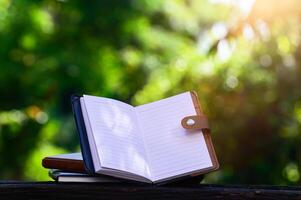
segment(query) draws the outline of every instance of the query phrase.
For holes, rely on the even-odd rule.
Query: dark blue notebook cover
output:
[[[81,108],[80,99],[81,96],[77,95],[72,95],[71,97],[71,101],[73,113],[75,120],[76,125],[78,134],[79,136],[81,150],[85,167],[87,172],[94,175],[95,171],[92,159],[92,155],[90,149],[89,141],[88,141],[86,129],[83,117]]]

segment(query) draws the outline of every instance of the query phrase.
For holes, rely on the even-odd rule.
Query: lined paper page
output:
[[[212,166],[212,164],[208,150],[203,135],[201,131],[191,133],[182,128],[181,121],[185,116],[195,115],[196,113],[192,100],[190,92],[187,92],[182,94],[148,104],[136,107],[139,122],[143,130],[144,141],[151,171],[152,181],[159,180],[186,173]]]
[[[136,113],[133,106],[111,99],[84,95],[84,101],[95,143],[96,149],[100,159],[101,167],[110,168],[125,171],[149,178],[150,175],[146,159],[146,155],[142,136],[138,128]]]

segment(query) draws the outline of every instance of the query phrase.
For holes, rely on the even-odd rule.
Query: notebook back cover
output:
[[[91,174],[95,173],[94,165],[93,164],[92,155],[90,149],[90,147],[87,136],[86,129],[83,117],[81,108],[80,99],[81,96],[76,95],[72,95],[71,98],[71,100],[72,108],[75,120],[77,130],[79,137],[81,150],[83,158],[85,168],[86,172],[90,173]]]

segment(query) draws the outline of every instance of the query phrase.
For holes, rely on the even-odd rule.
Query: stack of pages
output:
[[[72,96],[71,101],[76,125],[80,140],[81,150],[83,158],[79,154],[75,154],[51,157],[46,157],[43,161],[43,167],[63,170],[64,174],[60,171],[51,171],[51,176],[60,181],[72,180],[70,178],[82,181],[96,178],[104,180],[110,178],[115,181],[126,180],[157,184],[161,184],[195,176],[209,172],[218,169],[219,165],[216,156],[211,139],[210,131],[207,127],[203,129],[199,127],[197,123],[206,124],[202,120],[204,115],[195,92],[187,92],[154,102],[135,107],[117,100],[106,98],[87,95],[79,96]],[[68,169],[71,172],[83,172],[87,174],[76,175],[73,173],[65,173]],[[183,124],[183,119],[188,118],[187,125]]]

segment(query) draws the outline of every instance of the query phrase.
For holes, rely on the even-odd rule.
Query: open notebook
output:
[[[184,129],[181,124],[181,120],[187,116],[201,114],[201,109],[195,92],[187,92],[154,102],[135,107],[117,100],[107,98],[85,95],[72,97],[72,102],[75,119],[80,138],[83,158],[88,172],[108,175],[138,181],[150,183],[161,183],[182,177],[205,173],[214,170],[218,168],[218,162],[213,147],[209,131],[192,131]]]

